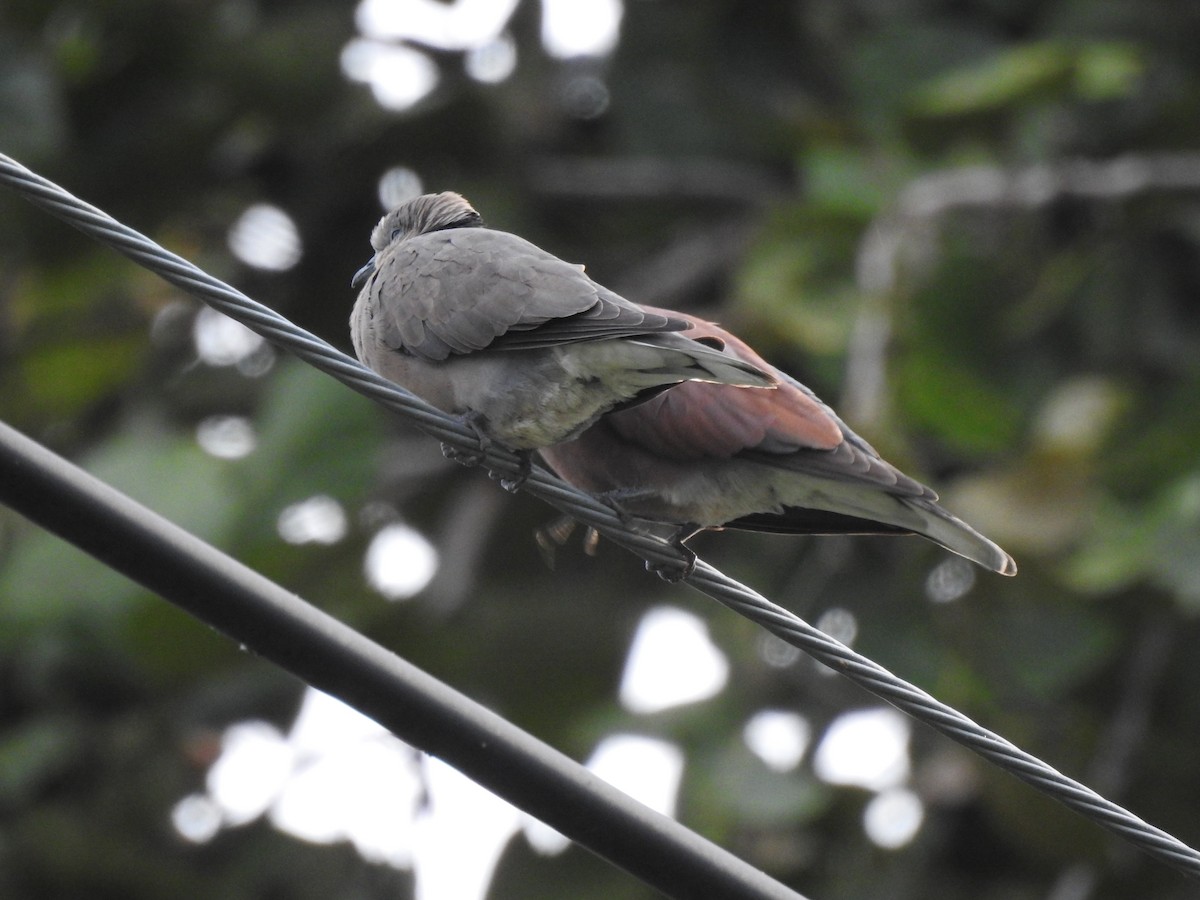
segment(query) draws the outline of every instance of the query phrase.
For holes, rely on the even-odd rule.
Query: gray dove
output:
[[[607,412],[642,401],[673,385],[692,380],[773,391],[776,380],[751,363],[724,354],[687,334],[692,325],[681,317],[640,307],[590,279],[580,265],[570,264],[515,235],[484,227],[478,213],[457,193],[445,192],[412,199],[383,217],[370,236],[375,255],[353,278],[352,287],[362,287],[350,317],[352,343],[360,362],[448,413],[460,415],[485,445],[492,440],[521,453],[572,439]]]

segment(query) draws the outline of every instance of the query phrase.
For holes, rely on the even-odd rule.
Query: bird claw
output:
[[[567,515],[534,530],[534,537],[541,555],[548,568],[555,569],[557,549],[565,544],[570,539],[579,523]],[[588,527],[583,538],[583,548],[586,556],[596,557],[600,535],[593,527]]]
[[[599,541],[601,536],[599,531],[593,527],[589,526],[583,540],[583,548],[586,555],[590,557],[595,557],[598,553]]]
[[[697,561],[697,557],[694,551],[682,546],[680,548],[686,559],[672,563],[657,563],[647,560],[645,564],[646,570],[655,574],[664,581],[671,584],[675,584],[685,580],[693,574]]]
[[[441,446],[443,456],[468,467],[478,466],[486,460],[487,453],[495,443],[483,428],[485,418],[477,413],[468,413],[459,417],[459,421],[473,433],[479,445],[477,449],[462,449],[443,442]],[[515,450],[514,453],[518,458],[517,473],[511,476],[494,469],[489,469],[489,477],[498,481],[505,490],[514,493],[520,489],[528,479],[532,471],[532,452],[528,450]]]
[[[678,527],[667,540],[671,547],[678,551],[682,559],[671,563],[659,563],[648,560],[644,563],[646,570],[655,574],[668,583],[677,583],[690,577],[695,570],[697,559],[696,553],[686,546],[685,542],[703,529],[690,523],[686,523]],[[629,496],[629,492],[611,491],[597,495],[613,512],[624,527],[631,530],[637,530],[638,517],[628,512],[622,505],[621,500]]]
[[[478,466],[485,458],[485,452],[478,450],[464,450],[443,442],[441,446],[442,453],[445,458],[453,461],[465,466],[471,467]]]
[[[478,449],[462,449],[451,445],[445,442],[441,442],[441,449],[444,457],[465,466],[472,467],[477,466],[483,462],[493,442],[483,429],[484,417],[477,413],[468,413],[458,417],[461,424],[473,433],[479,445]]]
[[[530,450],[514,451],[518,459],[518,470],[516,476],[508,476],[494,469],[489,471],[489,477],[497,480],[503,489],[511,493],[517,493],[528,479],[532,471],[532,456],[531,451]]]
[[[555,567],[557,549],[565,544],[577,526],[577,522],[569,516],[563,516],[534,530],[534,537],[544,562],[552,571]]]
[[[668,540],[669,544],[680,553],[683,559],[672,563],[657,563],[647,560],[645,564],[646,570],[652,572],[668,583],[674,584],[685,580],[693,574],[698,560],[697,554],[685,545],[685,541],[695,535],[700,529],[690,525],[683,525]]]

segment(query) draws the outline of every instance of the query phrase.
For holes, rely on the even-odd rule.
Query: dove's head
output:
[[[478,227],[482,225],[481,217],[465,198],[455,192],[442,192],[435,194],[427,194],[408,201],[385,215],[374,228],[371,235],[371,243],[376,255],[395,243],[409,237],[440,230],[465,227]],[[352,287],[359,287],[374,271],[375,255],[370,262],[356,273],[352,281]]]
[[[406,237],[452,228],[481,226],[482,222],[480,215],[461,195],[453,192],[444,192],[435,194],[427,194],[406,202],[384,216],[372,232],[371,243],[377,253],[393,243]]]

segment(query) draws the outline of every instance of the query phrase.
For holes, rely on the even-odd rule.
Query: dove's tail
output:
[[[748,515],[727,523],[724,527],[780,533],[835,534],[912,534],[919,535],[989,570],[1005,575],[1016,575],[1017,567],[1013,558],[996,544],[940,506],[931,496],[905,496],[888,493],[874,486],[820,478],[821,489],[804,493],[804,505],[786,505],[780,512]],[[805,482],[811,486],[818,482],[810,479]]]
[[[1016,574],[1017,566],[1012,557],[996,544],[937,504],[929,501],[910,501],[905,504],[920,516],[922,522],[912,530],[949,550],[1000,574],[1011,576]]]

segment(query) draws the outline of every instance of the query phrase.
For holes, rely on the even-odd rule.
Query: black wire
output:
[[[700,560],[687,583],[842,674],[869,691],[1154,856],[1197,878],[1200,874],[1200,853],[1062,773],[822,632]],[[10,159],[0,153],[0,182],[88,235],[112,247],[364,395],[413,420],[421,429],[461,451],[480,452],[477,438],[463,424],[384,379],[292,323]],[[544,469],[535,468],[523,488],[657,566],[678,566],[683,559],[676,548],[656,537],[632,530],[610,508],[565,484]],[[511,452],[494,445],[483,452],[484,464],[493,473],[517,475],[520,463]]]
[[[604,782],[582,766],[330,616],[0,422],[0,501],[79,547],[263,657],[366,714],[404,740],[449,763],[480,784],[667,895],[678,897],[717,897],[744,900],[805,900],[801,896],[666,816],[656,813]]]

